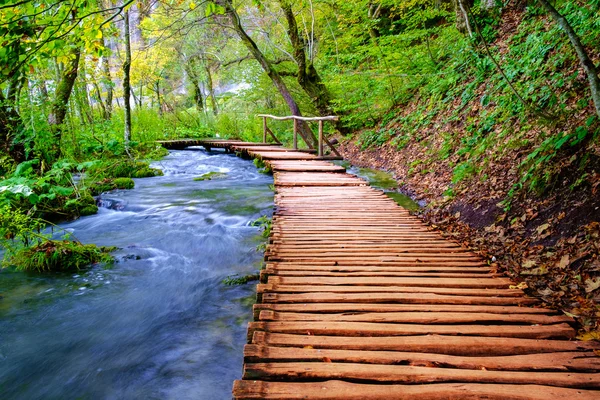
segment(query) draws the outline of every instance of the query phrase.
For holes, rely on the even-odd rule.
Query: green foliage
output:
[[[147,162],[125,158],[123,159],[117,159],[95,163],[90,166],[87,171],[91,176],[102,176],[108,178],[140,178],[158,176],[164,175],[162,171],[157,169],[151,168]]]
[[[66,240],[58,241],[48,240],[29,247],[23,247],[3,261],[5,266],[11,266],[20,271],[48,272],[55,271],[65,272],[76,271],[95,263],[109,263],[113,261],[112,255],[108,254],[116,248],[99,247],[93,244],[82,244],[78,242]]]
[[[260,228],[262,237],[266,239],[270,236],[272,227],[272,218],[270,218],[265,215],[264,215],[249,224],[252,226],[258,227]]]
[[[20,271],[48,272],[53,271],[67,271],[78,270],[92,263],[105,262],[112,262],[112,256],[108,253],[116,249],[100,247],[91,244],[85,245],[67,238],[62,240],[52,240],[49,233],[43,233],[46,222],[5,205],[0,208],[0,244],[5,250],[4,258],[2,262],[3,268],[11,267]],[[87,201],[89,207],[89,201],[93,202],[93,198],[89,197],[81,202],[82,206]]]

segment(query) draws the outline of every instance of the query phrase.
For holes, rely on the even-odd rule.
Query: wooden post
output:
[[[318,157],[323,157],[323,120],[319,120],[318,123]]]
[[[267,143],[267,117],[263,117],[263,143]]]
[[[293,122],[293,146],[294,150],[297,150],[298,148],[297,138],[298,124],[297,120],[294,117]]]

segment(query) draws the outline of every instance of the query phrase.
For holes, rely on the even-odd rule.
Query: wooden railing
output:
[[[293,147],[296,151],[298,148],[298,121],[311,122],[318,122],[318,145],[317,149],[318,153],[318,157],[323,157],[324,149],[324,144],[327,144],[331,151],[339,157],[342,157],[330,141],[325,138],[323,130],[324,121],[338,121],[340,117],[336,116],[315,117],[285,116],[281,117],[265,114],[258,114],[257,116],[263,118],[263,143],[267,143],[267,133],[279,144],[281,143],[267,125],[267,117],[276,120],[293,120]],[[308,143],[306,144],[310,147],[313,147]]]

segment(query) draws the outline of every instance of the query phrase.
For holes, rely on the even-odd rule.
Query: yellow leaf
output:
[[[102,30],[98,30],[95,36],[96,39],[100,39],[103,37],[103,33]]]
[[[562,269],[566,268],[569,264],[570,263],[569,256],[570,255],[567,254],[563,255],[559,262],[557,266]]]
[[[189,5],[190,9],[193,10],[196,8],[196,4],[193,2],[192,1]]]
[[[584,341],[596,340],[600,340],[600,332],[596,331],[592,331],[590,332],[584,333],[578,336],[577,335],[577,339]]]
[[[542,233],[548,229],[550,225],[547,223],[539,226],[536,231],[537,231],[538,235]]]

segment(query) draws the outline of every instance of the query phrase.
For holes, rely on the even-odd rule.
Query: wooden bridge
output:
[[[540,306],[538,301],[528,297],[509,280],[497,274],[479,256],[442,236],[361,179],[345,173],[344,168],[319,159],[316,155],[276,146],[213,140],[198,143],[209,148],[220,147],[264,160],[273,170],[276,192],[273,225],[254,308],[254,321],[249,324],[243,378],[233,384],[234,399],[523,399],[600,399],[600,360],[597,343],[576,341],[572,318]]]

